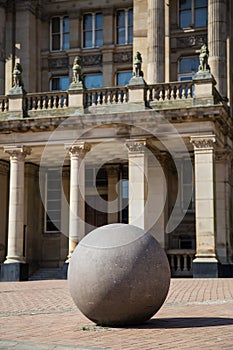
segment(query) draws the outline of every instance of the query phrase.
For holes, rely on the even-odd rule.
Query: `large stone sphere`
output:
[[[99,325],[110,326],[121,326],[139,324],[151,318],[161,307],[167,295],[170,283],[170,270],[168,261],[164,251],[154,237],[137,227],[125,224],[112,224],[97,228],[84,237],[77,246],[71,258],[68,271],[68,282],[71,295],[75,303],[81,312],[88,318]]]

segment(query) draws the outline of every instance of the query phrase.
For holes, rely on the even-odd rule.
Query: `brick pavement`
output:
[[[157,314],[148,322],[142,326],[122,328],[105,328],[97,327],[80,313],[72,302],[67,286],[67,281],[61,280],[12,283],[0,283],[0,349],[29,350],[70,350],[74,349],[87,350],[99,350],[107,349],[118,350],[122,349],[127,350],[137,349],[144,350],[194,349],[219,350],[233,350],[233,279],[172,279],[169,293],[166,302]]]

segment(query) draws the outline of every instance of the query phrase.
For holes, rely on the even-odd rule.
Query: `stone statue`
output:
[[[207,72],[211,71],[210,70],[210,68],[208,64],[209,51],[206,45],[204,44],[201,48],[199,57],[200,61],[200,64],[198,68],[198,71]]]
[[[79,56],[76,56],[74,60],[72,69],[73,71],[73,82],[74,84],[78,84],[81,80],[81,60]]]
[[[23,71],[22,67],[20,63],[16,63],[13,71],[13,88],[21,88],[19,87],[23,88],[22,71]]]
[[[137,77],[143,76],[143,72],[141,71],[142,59],[141,53],[137,51],[134,59],[134,66],[135,70],[134,72],[134,76]]]
[[[81,58],[78,56],[77,55],[74,59],[72,69],[73,74],[72,81],[69,87],[69,89],[73,89],[74,90],[79,89],[83,89],[82,76]]]

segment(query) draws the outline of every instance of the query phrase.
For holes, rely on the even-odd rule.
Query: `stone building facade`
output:
[[[173,276],[216,277],[233,275],[233,252],[232,207],[233,202],[232,153],[233,148],[232,99],[233,66],[232,3],[226,0],[108,0],[104,1],[62,0],[41,0],[13,1],[1,0],[0,5],[0,200],[0,248],[1,280],[25,280],[41,267],[62,267],[67,265],[74,249],[82,237],[95,227],[114,222],[130,223],[150,231],[167,252]]]

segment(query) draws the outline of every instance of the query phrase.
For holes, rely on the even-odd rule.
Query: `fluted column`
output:
[[[7,257],[5,263],[25,263],[24,250],[24,169],[25,157],[30,154],[30,149],[23,146],[5,146],[4,151],[10,155],[10,186],[9,209],[8,238],[8,246]]]
[[[83,197],[85,193],[85,169],[84,158],[86,154],[90,149],[90,145],[84,142],[80,142],[72,145],[65,145],[69,149],[70,161],[70,201],[69,224],[69,243],[68,262],[76,246],[80,240],[84,237],[85,233],[85,198]]]
[[[191,139],[194,149],[195,173],[195,204],[196,226],[196,256],[193,265],[193,271],[194,277],[218,277],[218,262],[216,256],[216,238],[215,215],[215,195],[214,188],[215,186],[214,181],[214,149],[215,135],[204,135],[202,136],[192,136]]]
[[[208,38],[209,60],[209,64],[213,75],[217,83],[216,87],[222,96],[225,97],[227,96],[227,77],[226,46],[227,24],[226,18],[227,16],[226,4],[226,0],[208,0]]]
[[[147,195],[147,174],[148,170],[147,157],[146,140],[141,140],[139,141],[127,141],[126,145],[128,149],[129,188],[129,223],[142,228],[145,229],[145,203]]]
[[[147,77],[147,83],[159,83],[165,81],[165,13],[164,0],[148,0],[148,23],[147,28],[148,32],[147,36],[148,54]]]

